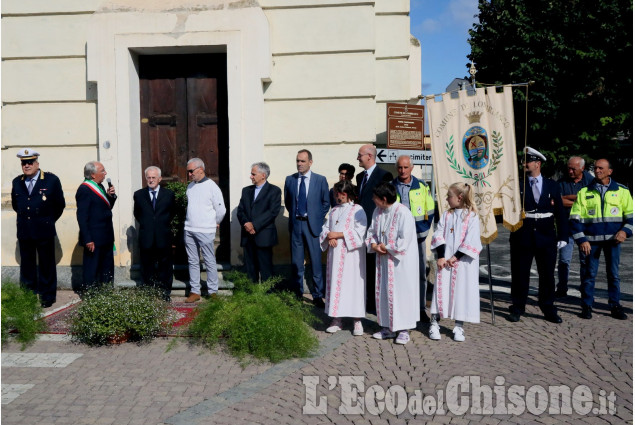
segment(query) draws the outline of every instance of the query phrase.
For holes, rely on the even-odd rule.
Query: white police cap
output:
[[[35,150],[30,148],[24,148],[19,151],[18,152],[16,156],[21,160],[36,159],[41,155]]]
[[[527,162],[538,161],[546,161],[546,157],[538,151],[537,150],[530,147],[526,147],[525,150],[526,157],[525,161]]]

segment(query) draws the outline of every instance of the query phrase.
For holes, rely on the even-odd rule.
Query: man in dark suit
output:
[[[310,151],[303,149],[298,152],[296,159],[296,165],[298,172],[287,177],[285,181],[284,192],[285,207],[289,214],[289,230],[291,237],[291,248],[293,279],[296,286],[296,295],[301,298],[303,293],[304,265],[305,247],[309,252],[313,274],[313,284],[312,292],[314,305],[323,308],[324,282],[321,261],[321,251],[319,243],[319,238],[326,214],[330,209],[328,184],[325,177],[310,171],[312,163],[312,155]]]
[[[366,213],[368,226],[370,226],[372,221],[372,215],[375,208],[375,205],[372,199],[373,195],[373,189],[382,182],[391,182],[393,177],[391,173],[380,168],[376,164],[376,156],[377,150],[373,144],[367,144],[360,147],[357,158],[360,164],[358,165],[365,170],[356,175],[356,179],[358,191],[358,201]],[[366,311],[370,313],[375,313],[375,287],[376,253],[366,253]]]
[[[253,184],[243,188],[241,198],[237,210],[237,217],[241,226],[241,245],[244,250],[244,262],[249,277],[253,282],[265,281],[273,275],[273,246],[278,245],[278,236],[275,221],[281,206],[281,192],[280,188],[267,182],[270,172],[270,168],[264,161],[252,164],[250,178]]]
[[[161,291],[165,300],[169,302],[173,278],[172,237],[171,222],[176,213],[175,195],[172,191],[159,185],[162,179],[160,167],[150,166],[145,171],[147,187],[136,191],[133,196],[134,204],[134,217],[139,223],[139,234],[140,256],[143,285],[148,286],[154,286]]]
[[[524,313],[528,295],[530,272],[532,261],[535,256],[539,279],[539,289],[538,302],[546,320],[553,323],[562,323],[561,319],[554,304],[555,294],[555,282],[554,273],[557,256],[557,249],[566,245],[568,238],[567,216],[563,208],[561,193],[558,183],[541,175],[541,163],[547,159],[542,154],[533,148],[527,147],[525,153],[524,167],[526,176],[520,187],[521,199],[525,212],[522,227],[510,235],[511,270],[512,274],[511,294],[512,304],[509,308],[510,313],[508,320],[518,322]]]
[[[80,231],[79,240],[84,247],[83,256],[83,280],[79,286],[73,289],[80,294],[85,290],[100,284],[110,283],[114,282],[114,259],[113,255],[114,241],[114,233],[112,217],[112,209],[116,200],[115,187],[110,184],[108,190],[101,186],[107,173],[103,165],[95,160],[85,164],[84,171],[85,179],[76,192],[77,218]]]
[[[65,201],[61,184],[58,177],[50,173],[46,173],[40,170],[38,161],[39,153],[32,149],[27,148],[19,150],[17,156],[21,161],[23,174],[13,179],[11,195],[12,206],[17,215],[17,236],[19,244],[20,260],[20,282],[27,288],[39,295],[42,307],[47,308],[56,302],[57,281],[55,257],[55,240],[56,232],[55,223],[62,214],[65,207]]]

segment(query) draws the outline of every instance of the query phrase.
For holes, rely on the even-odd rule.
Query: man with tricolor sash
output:
[[[112,217],[112,209],[116,200],[115,187],[110,184],[108,190],[101,186],[107,173],[103,165],[95,160],[85,164],[84,171],[85,180],[76,191],[77,219],[80,231],[80,244],[84,247],[83,256],[83,278],[80,286],[72,288],[79,294],[93,286],[114,282],[114,257],[113,253],[114,241],[114,233]]]

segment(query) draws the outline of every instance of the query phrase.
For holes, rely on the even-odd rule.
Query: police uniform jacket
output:
[[[574,240],[578,245],[587,242],[603,242],[615,239],[615,234],[619,231],[624,231],[627,237],[631,237],[633,233],[633,201],[628,188],[611,179],[608,189],[603,198],[596,187],[596,181],[592,181],[589,185],[581,189],[578,193],[578,197],[571,210],[570,221]]]
[[[11,196],[12,206],[17,215],[17,239],[42,239],[51,238],[56,235],[55,223],[62,214],[65,207],[65,202],[62,188],[59,178],[52,173],[41,171],[30,195],[25,183],[25,176],[21,175],[13,179]]]
[[[528,246],[532,245],[532,240],[535,241],[535,246],[540,247],[549,247],[556,244],[559,241],[568,241],[569,236],[567,218],[566,213],[563,207],[560,189],[558,183],[543,176],[541,195],[538,203],[535,202],[529,179],[525,178],[524,185],[521,182],[520,193],[521,201],[528,216],[524,218],[522,227],[515,232],[511,233],[510,239],[512,243]],[[548,217],[536,218],[530,217],[535,214],[541,215],[552,214]]]

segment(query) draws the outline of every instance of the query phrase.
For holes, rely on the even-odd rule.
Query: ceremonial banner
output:
[[[466,90],[458,91],[458,98],[451,98],[450,93],[444,93],[440,102],[431,97],[426,99],[429,116],[429,127],[439,210],[441,214],[448,208],[445,198],[449,186],[456,182],[462,182],[472,185],[480,217],[481,239],[485,245],[496,239],[497,231],[494,215],[502,215],[504,225],[511,230],[515,230],[522,225],[520,216],[522,207],[520,201],[513,107],[511,87],[507,86],[502,91],[497,93],[494,87],[488,89],[478,88],[475,95],[469,97]]]

